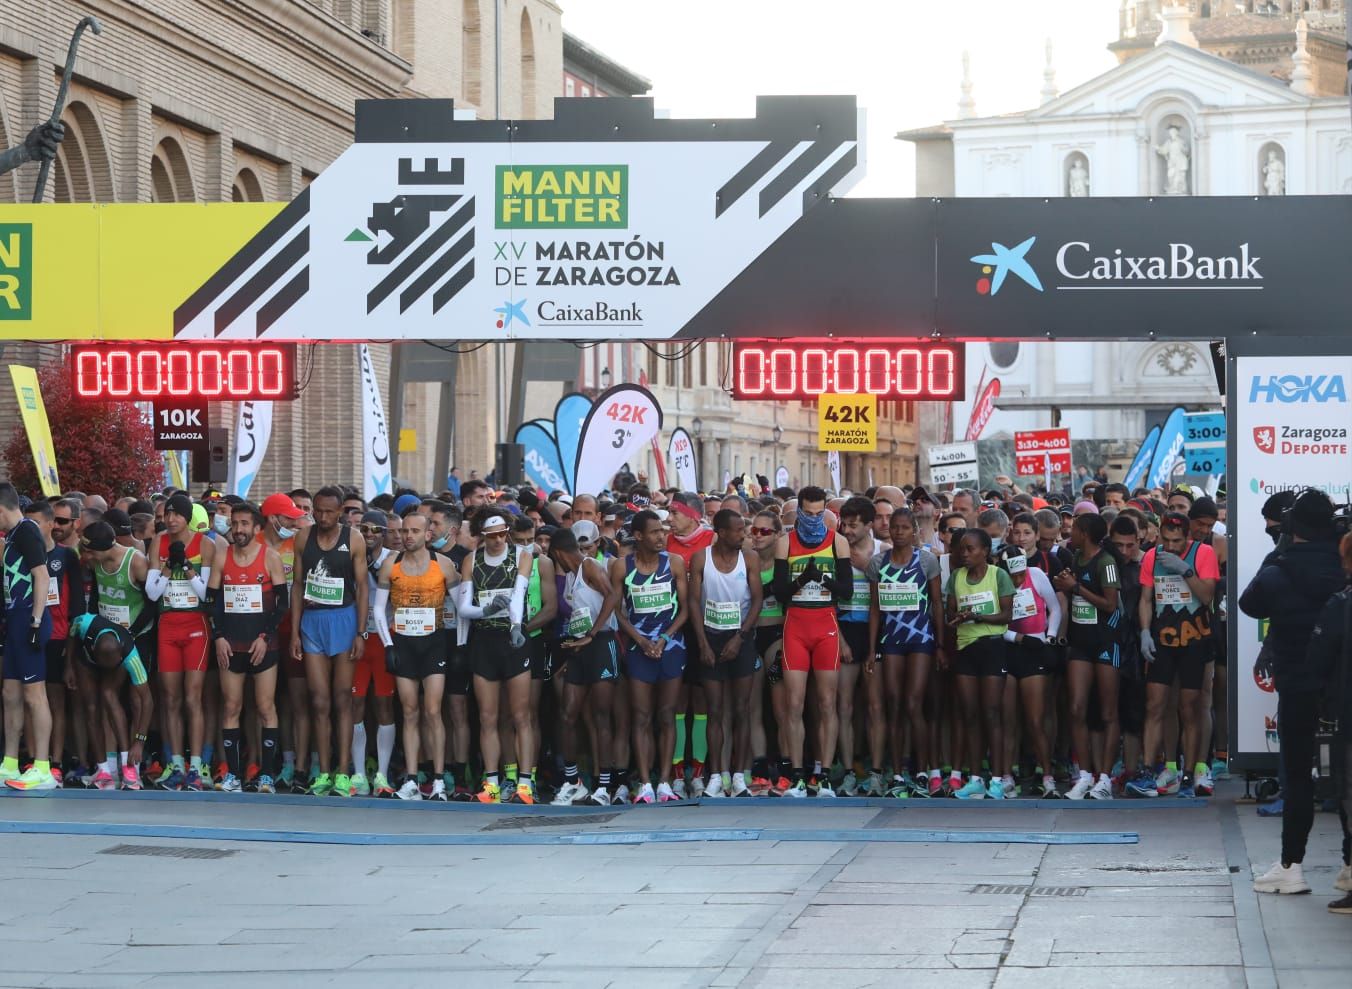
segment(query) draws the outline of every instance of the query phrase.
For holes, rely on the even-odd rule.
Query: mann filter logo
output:
[[[571,165],[503,166],[496,167],[496,229],[578,228],[627,228],[628,165]]]
[[[32,224],[20,223],[0,224],[0,320],[29,320],[32,316]]]

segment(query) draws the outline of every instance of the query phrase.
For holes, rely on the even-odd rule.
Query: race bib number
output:
[[[448,630],[455,630],[458,626],[458,614],[456,608],[449,598],[448,598],[443,608],[442,617],[442,627]]]
[[[841,611],[853,613],[866,613],[870,610],[871,601],[870,586],[866,579],[862,579],[856,576],[853,582],[851,598],[841,606]]]
[[[304,601],[322,605],[341,606],[343,602],[344,592],[344,583],[342,578],[324,575],[318,575],[312,572],[306,575]]]
[[[1157,602],[1162,605],[1187,606],[1193,604],[1193,595],[1184,578],[1176,575],[1161,575],[1154,578],[1154,590]]]
[[[705,605],[705,615],[704,620],[706,627],[720,632],[740,630],[742,619],[741,609],[739,602],[726,602],[708,601]]]
[[[831,601],[831,594],[821,582],[812,581],[805,584],[794,593],[792,600],[796,603],[826,603]]]
[[[481,608],[486,608],[490,603],[501,597],[511,598],[512,588],[498,588],[496,589],[482,589],[477,592],[478,603]],[[504,610],[498,617],[506,618],[506,613]]]
[[[1098,612],[1096,607],[1081,596],[1077,595],[1072,599],[1071,608],[1071,617],[1072,623],[1080,625],[1096,625],[1098,621]]]
[[[131,611],[130,606],[99,602],[99,611],[102,617],[125,628],[129,628],[131,621]]]
[[[373,606],[368,607],[368,612],[366,626],[366,631],[369,633],[376,633],[378,630],[375,620],[375,611]]]
[[[566,634],[573,638],[580,638],[590,634],[593,626],[593,616],[589,607],[581,606],[574,608],[571,614],[566,627]]]
[[[632,607],[635,614],[651,614],[660,613],[669,609],[672,603],[671,581],[665,581],[656,583],[642,584],[636,584],[631,587],[630,596]]]
[[[915,581],[907,582],[887,582],[878,584],[879,602],[880,610],[884,612],[906,612],[918,610],[920,606],[921,588]]]
[[[432,608],[396,608],[394,615],[394,631],[402,636],[418,637],[432,635],[438,628],[436,609]]]
[[[1019,620],[1036,617],[1037,611],[1034,592],[1032,588],[1027,587],[1016,590],[1013,600],[1012,615],[1012,620]]]
[[[1028,564],[1025,556],[1020,555],[1011,557],[1006,560],[1006,568],[1008,573],[1012,576],[1017,576],[1026,572]]]
[[[224,593],[224,610],[230,614],[261,614],[263,609],[262,602],[262,586],[255,584],[240,584],[238,585],[223,585],[222,589]]]
[[[994,592],[988,591],[979,591],[959,596],[958,601],[960,610],[967,610],[974,614],[981,615],[993,615],[997,613],[997,609]]]
[[[60,577],[54,577],[49,580],[49,585],[46,602],[48,608],[60,606]]]
[[[172,610],[191,610],[199,607],[200,601],[188,580],[171,579],[165,597],[167,607]]]

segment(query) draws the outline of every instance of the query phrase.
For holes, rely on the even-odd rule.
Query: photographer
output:
[[[1311,778],[1315,736],[1324,687],[1319,672],[1309,657],[1309,644],[1315,625],[1329,598],[1344,587],[1345,579],[1335,539],[1333,504],[1324,492],[1310,488],[1300,494],[1285,515],[1284,527],[1292,543],[1279,557],[1263,566],[1239,598],[1239,608],[1251,618],[1271,620],[1266,644],[1270,647],[1274,681],[1279,698],[1278,719],[1286,783],[1281,859],[1254,883],[1255,891],[1275,893],[1309,893],[1301,866],[1314,812],[1313,782]]]

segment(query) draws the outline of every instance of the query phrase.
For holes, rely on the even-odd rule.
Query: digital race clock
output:
[[[936,343],[895,340],[843,341],[832,339],[771,341],[733,341],[733,398],[739,400],[808,400],[823,394],[873,394],[880,398],[925,401],[961,400],[965,395],[964,345],[960,343]]]
[[[72,346],[73,391],[79,399],[117,401],[197,402],[251,400],[288,400],[296,398],[295,344],[232,344],[152,343],[127,345],[79,344]]]

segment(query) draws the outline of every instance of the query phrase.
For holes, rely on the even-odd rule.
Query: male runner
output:
[[[792,787],[780,795],[801,798],[807,795],[803,757],[804,743],[803,712],[809,671],[816,687],[819,717],[816,754],[827,760],[837,747],[837,697],[840,658],[838,625],[835,614],[835,602],[846,600],[854,591],[849,546],[845,536],[829,531],[826,518],[826,492],[818,486],[807,486],[799,492],[794,528],[780,537],[776,547],[774,590],[777,599],[787,603],[783,655],[784,681],[788,688],[786,732],[793,775]],[[818,796],[835,796],[826,778],[819,779]]]
[[[1212,634],[1210,607],[1221,575],[1211,547],[1189,537],[1189,519],[1180,513],[1168,513],[1160,524],[1160,544],[1146,553],[1141,565],[1139,615],[1141,653],[1146,662],[1146,717],[1143,735],[1144,770],[1125,787],[1133,796],[1152,797],[1160,792],[1157,778],[1150,768],[1163,752],[1164,716],[1172,684],[1177,681],[1180,687],[1178,710],[1182,726],[1184,765],[1178,796],[1210,795],[1211,780],[1205,760],[1207,741],[1202,732],[1206,721],[1203,710],[1205,678],[1213,671]],[[1166,774],[1178,775],[1174,752],[1164,752]],[[1165,780],[1167,790],[1173,780]]]
[[[19,791],[55,790],[57,783],[50,770],[49,752],[52,724],[46,689],[46,648],[52,634],[52,620],[47,608],[49,577],[45,542],[37,525],[21,513],[18,492],[12,484],[0,481],[0,529],[5,532],[3,559],[3,594],[5,605],[5,647],[3,661],[4,757],[0,767],[0,781]],[[31,726],[35,761],[26,772],[19,774],[18,757],[26,713]]]
[[[760,617],[764,594],[757,554],[743,549],[747,525],[740,511],[721,509],[714,517],[715,542],[694,554],[690,575],[690,596],[704,616],[690,621],[699,650],[702,678],[709,709],[709,782],[703,793],[711,798],[729,795],[722,783],[724,741],[722,712],[725,701],[731,702],[731,797],[750,796],[746,780],[751,762],[751,691],[760,662],[756,649],[755,630]]]
[[[138,769],[153,711],[153,704],[147,670],[138,651],[135,638],[123,627],[95,614],[85,613],[72,618],[66,643],[65,685],[71,692],[97,693],[107,718],[117,758],[121,760],[121,789],[140,790],[142,785]],[[133,711],[130,732],[120,697],[121,689],[128,685]]]
[[[273,782],[277,789],[291,790],[295,781],[295,764],[298,752],[302,761],[309,750],[311,718],[304,663],[291,660],[293,631],[289,609],[278,631],[279,651],[283,661],[287,691],[285,699],[290,721],[290,736],[283,739],[282,769]],[[296,558],[295,538],[308,514],[288,494],[277,492],[267,497],[259,508],[265,520],[259,540],[277,552],[281,560],[284,578],[289,585],[293,579]]]
[[[434,772],[430,800],[448,800],[444,778],[445,730],[441,714],[447,660],[441,618],[446,598],[460,579],[448,556],[432,553],[427,546],[427,517],[413,512],[404,518],[404,551],[385,558],[378,574],[373,616],[380,642],[384,645],[386,666],[394,673],[403,714],[406,777],[396,795],[401,799],[422,799],[416,777],[422,729],[421,719],[426,718],[428,741]],[[386,606],[393,606],[392,629]],[[421,707],[419,701],[419,686],[422,690]]]
[[[675,747],[672,755],[674,782],[673,790],[678,800],[685,797],[685,773],[687,744],[687,715],[690,715],[690,752],[693,763],[691,794],[696,797],[701,796],[703,785],[703,764],[707,757],[707,705],[696,664],[688,664],[683,679],[684,684],[675,706]],[[694,553],[713,543],[714,533],[701,509],[706,510],[708,520],[720,509],[722,499],[716,498],[706,504],[694,492],[678,492],[670,498],[670,514],[666,520],[670,530],[666,546],[667,554],[680,559],[688,576]]]
[[[781,791],[790,788],[791,763],[782,756],[787,751],[784,730],[786,720],[781,703],[786,693],[782,686],[782,664],[779,660],[782,644],[785,607],[774,595],[773,588],[776,547],[783,528],[779,518],[772,510],[764,510],[754,517],[751,529],[751,542],[764,594],[754,639],[761,666],[754,675],[750,721],[753,763],[750,787],[751,797],[769,796],[773,777],[779,781]],[[770,683],[773,715],[778,734],[777,744],[782,760],[773,774],[768,759],[768,741],[764,727],[763,706],[766,680]]]
[[[448,757],[451,767],[445,783],[453,801],[472,802],[474,795],[469,788],[470,778],[469,763],[471,751],[471,741],[468,699],[473,680],[467,649],[458,643],[458,594],[447,599],[443,612],[443,626],[447,655],[447,669],[443,703],[450,726],[447,736]],[[464,560],[477,546],[478,540],[470,535],[460,508],[439,501],[431,507],[428,525],[429,546],[435,553],[447,555],[458,574]]]
[[[230,544],[219,567],[212,572],[209,586],[213,603],[213,630],[216,659],[220,669],[222,701],[222,739],[227,771],[218,788],[226,794],[242,791],[241,761],[243,736],[240,724],[246,677],[252,679],[256,715],[261,726],[260,772],[255,786],[260,793],[275,793],[275,779],[279,770],[279,726],[275,700],[279,654],[277,630],[289,609],[287,582],[279,553],[257,539],[263,518],[251,504],[240,503],[231,507]]]
[[[352,710],[350,698],[355,663],[363,653],[367,633],[359,631],[358,615],[367,614],[368,594],[366,546],[361,534],[339,520],[343,495],[340,489],[328,485],[314,494],[314,526],[296,534],[296,551],[301,561],[295,570],[291,601],[292,626],[301,634],[292,637],[291,658],[303,657],[312,713],[320,775],[310,783],[310,792],[318,797],[350,790],[350,777],[345,773],[333,774],[331,711],[337,706],[338,766],[347,767],[352,737]]]
[[[215,553],[214,541],[188,529],[194,506],[188,495],[177,493],[167,501],[165,511],[166,530],[157,541],[145,587],[146,598],[160,603],[156,656],[165,707],[163,718],[170,763],[155,784],[166,789],[210,790],[209,768],[201,761],[207,733],[202,694],[206,676],[209,630],[204,606]],[[185,775],[183,710],[186,705],[191,759]]]
[[[394,721],[393,700],[395,692],[395,677],[387,668],[384,644],[378,634],[374,640],[368,635],[362,657],[355,665],[352,692],[353,729],[351,789],[355,796],[391,797],[395,792],[388,780],[389,767],[395,744],[397,729]],[[361,515],[358,527],[366,542],[370,606],[366,626],[367,633],[379,632],[375,621],[376,579],[391,552],[383,546],[388,516],[383,511],[372,508]],[[377,728],[377,770],[373,780],[368,780],[366,774],[367,734],[366,729],[366,701],[368,690],[374,691]]]
[[[838,606],[841,637],[841,663],[838,694],[838,736],[839,758],[844,770],[841,791],[848,796],[856,796],[858,786],[854,766],[854,700],[861,671],[867,670],[871,681],[877,650],[877,638],[869,635],[872,591],[867,574],[871,561],[879,550],[872,528],[876,510],[872,501],[862,496],[855,496],[845,501],[840,510],[840,530],[849,545],[852,580],[851,595]],[[870,710],[870,726],[882,723],[881,692],[868,695],[878,702],[877,711]],[[825,775],[830,775],[830,753],[821,757],[825,763]]]
[[[676,739],[674,713],[687,661],[685,642],[681,630],[686,621],[686,571],[681,559],[662,550],[666,536],[656,512],[645,510],[635,514],[630,527],[636,540],[633,555],[609,562],[609,583],[622,589],[623,607],[615,609],[618,623],[630,642],[623,658],[631,696],[633,745],[640,785],[637,802],[670,801],[677,798],[670,785],[670,769]],[[653,729],[654,707],[658,728],[657,764],[660,784],[654,794],[650,775],[653,764]]]

